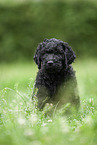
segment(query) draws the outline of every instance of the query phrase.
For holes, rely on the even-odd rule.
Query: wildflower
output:
[[[90,98],[89,101],[91,103],[93,103],[93,98]]]
[[[24,131],[24,135],[27,136],[33,136],[34,134],[34,133],[31,129],[27,129]]]
[[[19,124],[21,125],[25,125],[26,120],[23,118],[19,118],[18,121]]]
[[[31,114],[30,118],[29,116],[29,121],[33,123],[31,124],[35,124],[37,121],[38,120],[37,115],[33,114]]]
[[[87,116],[84,120],[84,121],[87,125],[92,126],[93,124],[93,118],[92,120],[91,116]]]
[[[43,123],[42,125],[43,127],[47,125],[47,123]]]
[[[48,120],[48,122],[52,122],[52,120]]]

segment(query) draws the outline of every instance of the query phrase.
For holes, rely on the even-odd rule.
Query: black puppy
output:
[[[72,49],[68,44],[68,43],[62,41],[54,38],[50,39],[43,39],[45,40],[41,43],[39,45],[36,51],[34,58],[34,60],[38,66],[38,68],[39,70],[36,78],[35,87],[38,88],[37,96],[38,98],[38,108],[41,109],[45,106],[46,103],[51,103],[55,105],[57,105],[57,107],[59,107],[67,103],[71,103],[74,106],[78,107],[80,103],[79,96],[78,97],[77,83],[75,75],[75,72],[74,72],[72,67],[71,64],[75,59],[76,58],[75,54]]]

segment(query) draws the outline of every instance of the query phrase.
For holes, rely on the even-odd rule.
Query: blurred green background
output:
[[[1,0],[0,3],[0,62],[8,62],[20,60],[33,60],[33,56],[38,44],[45,38],[51,38],[56,37],[54,38],[60,39],[69,43],[69,44],[73,49],[76,53],[78,58],[85,57],[96,57],[97,51],[97,42],[96,38],[97,32],[97,1],[91,0],[69,0],[59,1],[51,0],[53,1],[45,0],[46,1],[38,0],[29,0],[20,1],[10,0]]]

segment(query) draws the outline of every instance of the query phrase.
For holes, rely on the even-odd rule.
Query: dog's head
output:
[[[72,49],[68,44],[68,43],[62,41],[54,38],[50,39],[43,39],[45,40],[41,43],[39,45],[37,48],[34,58],[34,60],[38,66],[39,69],[44,69],[48,71],[48,72],[52,72],[56,71],[58,72],[64,68],[66,69],[75,59],[76,58],[75,54]]]

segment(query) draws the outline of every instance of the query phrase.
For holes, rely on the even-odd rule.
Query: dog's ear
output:
[[[34,56],[34,60],[36,64],[37,64],[39,69],[41,68],[41,56],[40,58],[41,54],[40,54],[42,47],[42,43],[40,43],[37,48],[36,52]]]
[[[67,64],[67,65],[72,63],[72,61],[73,63],[76,57],[75,53],[74,52],[70,46],[69,47],[68,43],[64,42],[62,43],[65,54],[65,60]]]

